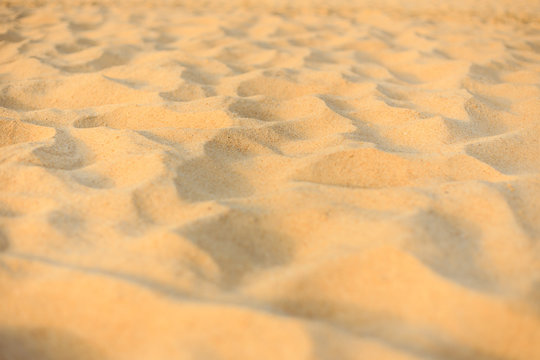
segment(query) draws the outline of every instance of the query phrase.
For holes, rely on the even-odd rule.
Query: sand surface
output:
[[[540,360],[540,3],[536,1],[401,1],[247,1],[223,2],[169,1],[70,2],[6,0],[0,2],[0,360],[226,359]]]

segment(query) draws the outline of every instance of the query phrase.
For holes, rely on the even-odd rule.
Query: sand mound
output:
[[[418,2],[384,1],[215,1],[75,1],[8,0],[0,6],[0,359],[367,359],[530,360],[540,358],[540,7],[539,1]]]

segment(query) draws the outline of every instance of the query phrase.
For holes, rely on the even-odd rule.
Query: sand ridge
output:
[[[0,359],[448,359],[522,360],[540,358],[540,125],[540,35],[538,2],[439,2],[440,9],[426,1],[405,5],[392,1],[325,4],[312,0],[288,4],[281,2],[162,2],[161,7],[135,1],[129,8],[120,3],[12,1],[0,5],[0,351]]]

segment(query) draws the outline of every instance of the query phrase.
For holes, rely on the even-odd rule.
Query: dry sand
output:
[[[353,359],[540,360],[540,2],[532,1],[401,2],[307,1],[166,2],[71,2],[4,0],[0,8],[0,360],[122,359]]]

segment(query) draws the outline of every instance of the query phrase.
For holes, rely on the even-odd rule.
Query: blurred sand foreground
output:
[[[403,2],[305,1],[177,2],[99,2],[3,1],[0,7],[0,360],[320,359],[540,360],[540,2],[534,1]]]

